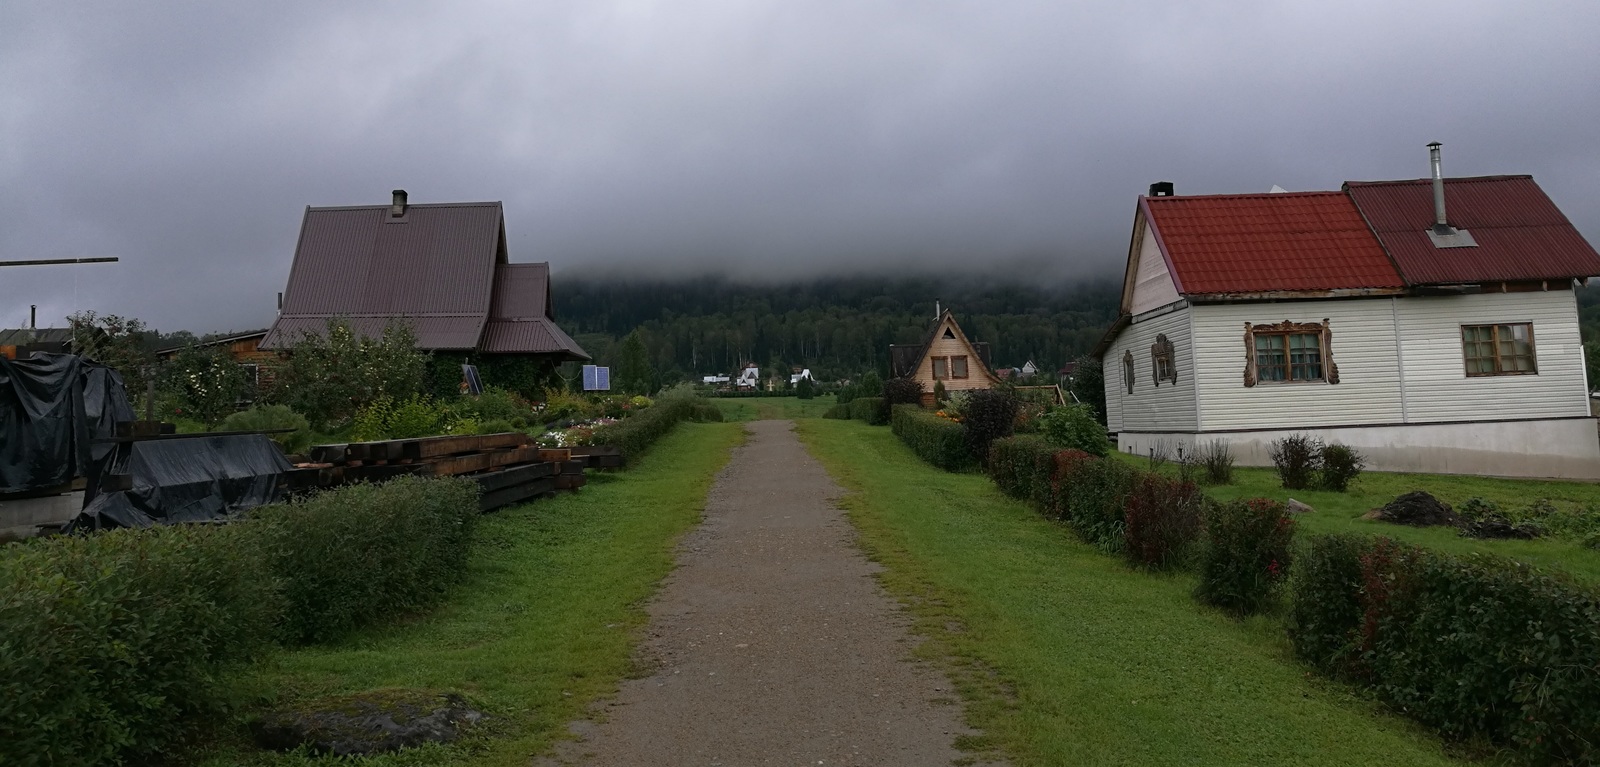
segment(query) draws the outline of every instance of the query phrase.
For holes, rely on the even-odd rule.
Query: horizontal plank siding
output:
[[[1192,306],[1200,392],[1199,419],[1201,430],[1236,429],[1283,429],[1402,422],[1398,356],[1391,299],[1372,299]],[[1244,323],[1260,325],[1281,322],[1319,323],[1325,318],[1329,320],[1333,361],[1337,366],[1341,383],[1311,382],[1262,382],[1250,388],[1243,385],[1247,356],[1244,340]]]
[[[1547,292],[1491,293],[1463,296],[1406,298],[1398,302],[1399,325],[1404,364],[1407,405],[1411,423],[1581,416],[1590,414],[1574,292],[1570,290],[1552,290]],[[1466,376],[1461,325],[1533,323],[1537,375]]]
[[[1108,425],[1112,431],[1193,431],[1198,425],[1196,417],[1194,349],[1190,336],[1189,308],[1182,309],[1135,323],[1124,329],[1104,358],[1104,377],[1107,397]],[[1174,345],[1177,382],[1164,381],[1157,385],[1153,375],[1151,348],[1159,334],[1165,334]],[[1134,363],[1134,388],[1130,395],[1125,381],[1123,359],[1126,351],[1132,351]]]

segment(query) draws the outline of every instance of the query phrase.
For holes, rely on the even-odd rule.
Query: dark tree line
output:
[[[973,278],[897,277],[830,278],[801,283],[751,284],[708,278],[667,281],[559,277],[553,283],[558,322],[603,363],[620,363],[619,339],[637,331],[657,376],[664,382],[733,371],[748,361],[766,368],[806,366],[823,379],[856,376],[872,370],[887,377],[889,344],[922,342],[935,317],[935,302],[951,309],[972,340],[990,342],[995,366],[1020,366],[1029,359],[1048,372],[1089,352],[1115,317],[1119,294],[1113,281],[1027,286]]]

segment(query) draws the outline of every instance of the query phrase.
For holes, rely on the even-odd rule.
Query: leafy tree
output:
[[[113,315],[100,315],[93,311],[84,311],[68,316],[75,353],[110,367],[120,374],[128,390],[130,401],[137,402],[143,396],[147,386],[147,374],[152,371],[156,361],[155,355],[146,349],[146,337],[150,332],[141,320]]]
[[[655,371],[649,360],[648,352],[640,332],[636,329],[623,339],[617,352],[617,361],[613,376],[615,387],[625,393],[648,395],[654,391]]]
[[[798,399],[805,400],[809,400],[815,398],[815,389],[812,382],[809,378],[801,378],[796,386],[796,395]]]
[[[384,396],[397,400],[407,400],[421,391],[430,356],[416,349],[415,336],[406,322],[390,322],[379,339],[356,333],[343,318],[329,319],[324,333],[307,333],[293,343],[286,360],[271,366],[272,386],[270,397],[274,402],[287,405],[319,427],[347,421],[361,408]]]
[[[875,371],[870,371],[862,377],[858,391],[861,392],[860,396],[871,397],[883,396],[884,386],[883,381]]]
[[[1587,381],[1590,392],[1600,390],[1600,342],[1591,342],[1583,344]]]
[[[175,398],[185,417],[214,426],[236,410],[238,403],[250,394],[251,381],[245,369],[233,360],[225,346],[201,347],[191,344],[178,351],[172,360],[161,367],[158,379],[158,387]]]
[[[1069,390],[1075,395],[1078,401],[1090,407],[1095,418],[1103,425],[1106,421],[1106,404],[1103,369],[1100,359],[1086,355],[1078,358],[1076,367],[1068,385]]]

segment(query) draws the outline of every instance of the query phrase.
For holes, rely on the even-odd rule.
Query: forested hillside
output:
[[[769,368],[804,365],[823,378],[852,376],[872,370],[887,374],[889,344],[921,342],[934,317],[936,301],[952,310],[972,340],[991,342],[995,365],[1019,366],[1030,359],[1049,371],[1090,351],[1117,314],[1118,286],[1109,280],[1052,285],[1005,283],[979,276],[830,278],[800,283],[748,284],[713,278],[655,281],[558,275],[553,283],[557,321],[602,362],[617,364],[621,355],[618,340],[637,330],[653,367],[664,381],[730,372],[748,361]]]

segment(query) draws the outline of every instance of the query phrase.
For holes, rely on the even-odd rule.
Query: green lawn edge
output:
[[[440,608],[408,620],[363,631],[335,645],[283,651],[266,660],[241,680],[245,710],[372,690],[403,688],[460,691],[492,717],[475,735],[448,746],[429,746],[344,763],[390,767],[405,765],[525,765],[567,734],[567,723],[590,715],[590,704],[615,693],[621,680],[635,672],[632,656],[647,618],[645,606],[674,566],[676,542],[700,521],[712,482],[746,432],[736,423],[681,423],[626,472],[595,475],[583,490],[487,514],[476,531],[466,577]],[[316,757],[255,751],[237,725],[223,733],[222,741],[191,760],[207,767],[230,765],[277,767],[326,763]]]
[[[884,567],[879,580],[906,607],[923,642],[916,653],[944,667],[967,702],[967,719],[985,735],[967,747],[997,749],[1018,765],[1095,764],[1292,765],[1458,764],[1438,738],[1339,685],[1322,680],[1293,659],[1278,623],[1265,618],[1239,623],[1193,602],[1190,574],[1144,574],[1077,541],[1068,530],[999,493],[985,475],[945,473],[920,462],[886,429],[848,421],[799,421],[799,437],[848,493],[841,500],[868,555]]]

